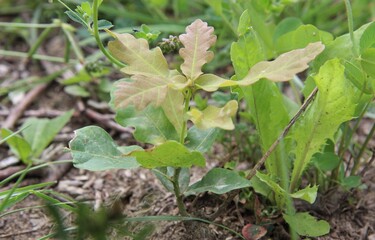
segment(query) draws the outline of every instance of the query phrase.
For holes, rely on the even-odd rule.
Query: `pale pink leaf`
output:
[[[184,60],[184,62],[181,66],[181,70],[185,76],[189,79],[194,80],[202,74],[201,67],[206,63],[212,60],[214,55],[213,52],[207,50],[216,42],[216,37],[213,33],[214,31],[213,27],[209,27],[205,21],[198,19],[186,28],[186,33],[179,36],[179,38],[184,47],[180,49],[179,53]]]
[[[114,105],[116,109],[124,108],[130,105],[134,105],[138,109],[144,109],[147,105],[152,104],[159,107],[164,100],[166,96],[168,88],[168,79],[156,76],[150,77],[139,75],[134,75],[131,80],[121,81],[116,82],[115,90],[113,94],[114,96]]]

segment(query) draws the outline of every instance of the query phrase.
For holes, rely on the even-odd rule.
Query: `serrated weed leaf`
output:
[[[191,151],[183,145],[178,142],[174,141],[168,141],[158,146],[155,146],[154,148],[143,151],[136,151],[132,152],[129,156],[136,157],[137,161],[145,168],[168,167],[190,167],[194,165],[202,167],[205,166],[205,160],[203,156],[200,152],[196,151]]]
[[[334,135],[341,124],[342,123],[351,119],[355,116],[356,103],[359,93],[345,76],[344,72],[345,70],[339,59],[333,59],[328,61],[320,68],[319,72],[314,78],[316,84],[319,90],[316,98],[307,110],[304,115],[300,118],[292,129],[291,137],[296,142],[294,167],[292,173],[291,189],[295,188],[304,170],[312,159],[313,154],[321,151],[321,147],[325,144],[326,139],[333,139]]]
[[[238,107],[238,102],[234,100],[230,100],[224,107],[220,108],[213,106],[208,106],[205,110],[201,111],[195,108],[191,109],[188,115],[191,121],[195,124],[197,128],[203,129],[207,129],[216,127],[227,130],[233,130],[234,126],[232,118],[236,114]]]
[[[213,27],[209,27],[205,21],[198,19],[186,28],[186,33],[179,36],[179,38],[184,47],[180,49],[179,54],[184,59],[184,63],[181,66],[181,70],[185,76],[192,80],[196,79],[196,78],[202,74],[201,67],[206,63],[212,60],[214,55],[213,52],[207,50],[216,42],[216,37],[213,33],[214,31]]]
[[[166,77],[169,73],[168,66],[167,62],[162,53],[161,49],[158,47],[150,50],[147,40],[143,39],[136,39],[133,35],[125,33],[126,34],[119,34],[111,32],[113,36],[117,39],[109,42],[108,46],[109,50],[114,56],[128,65],[122,69],[123,72],[130,75],[139,75],[151,77]]]
[[[244,79],[240,81],[239,85],[249,85],[257,81],[262,78],[266,78],[272,81],[276,82],[287,81],[292,79],[294,75],[307,69],[308,67],[308,63],[324,50],[324,45],[320,42],[316,42],[314,43],[310,43],[306,48],[294,50],[283,54],[278,57],[273,61],[263,61],[256,64],[251,68],[248,74]]]

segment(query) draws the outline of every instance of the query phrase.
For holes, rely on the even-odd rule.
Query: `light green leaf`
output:
[[[186,195],[196,194],[209,191],[217,194],[221,194],[237,189],[245,188],[251,186],[251,182],[245,178],[240,176],[237,172],[230,170],[222,168],[213,168],[199,181],[190,186],[185,194]]]
[[[283,81],[287,81],[293,78],[294,75],[308,68],[308,63],[312,60],[319,54],[323,51],[324,45],[319,42],[314,43],[310,43],[306,48],[294,50],[283,54],[278,57],[272,61],[263,61],[256,64],[251,68],[247,76],[243,80],[239,81],[238,85],[249,85],[257,81],[262,78],[266,78],[272,81],[278,82]]]
[[[201,111],[193,107],[188,113],[190,119],[198,128],[203,129],[207,129],[216,127],[221,128],[227,130],[233,130],[234,126],[232,118],[236,114],[238,107],[238,103],[234,100],[230,100],[224,107],[220,108],[213,106],[208,106],[205,110]]]
[[[184,116],[184,98],[183,94],[179,91],[171,88],[168,88],[167,95],[164,101],[161,106],[166,116],[170,122],[171,122],[175,129],[178,135],[180,136],[183,129],[183,124],[181,124],[185,121]]]
[[[294,167],[292,173],[291,188],[294,189],[301,177],[302,173],[312,158],[312,155],[320,151],[322,146],[326,141],[326,139],[332,139],[340,124],[353,118],[355,112],[357,95],[358,93],[348,80],[344,77],[344,67],[337,58],[326,62],[321,68],[318,75],[314,77],[317,86],[319,91],[315,100],[306,112],[297,122],[292,130],[291,138],[296,142]]]
[[[372,79],[372,81],[375,81],[375,47],[373,48],[369,48],[363,51],[361,57],[361,64],[363,68],[363,69]]]
[[[77,85],[69,85],[64,88],[64,91],[69,94],[74,96],[85,97],[89,97],[90,95],[90,94],[84,87]]]
[[[26,127],[22,132],[25,139],[30,145],[32,150],[32,157],[39,157],[44,150],[70,119],[73,114],[73,110],[67,112],[60,116],[53,119],[44,119],[30,118],[25,121],[21,128]]]
[[[151,105],[140,111],[136,111],[133,106],[117,111],[115,119],[120,125],[127,127],[134,127],[135,129],[133,135],[137,141],[144,143],[149,143],[155,145],[159,145],[169,140],[179,140],[179,136],[173,126],[165,115],[165,114],[161,107],[157,108]]]
[[[139,167],[139,165],[135,158],[130,156],[126,156],[120,151],[118,146],[114,142],[110,135],[106,131],[99,127],[95,126],[88,126],[75,131],[75,137],[70,141],[69,146],[73,159],[73,163],[75,167],[93,171],[98,171],[110,169],[131,169]]]
[[[206,63],[212,60],[214,55],[213,52],[207,50],[216,42],[216,37],[213,33],[214,31],[213,27],[209,27],[205,21],[198,19],[186,28],[186,33],[179,36],[179,38],[184,47],[180,49],[179,54],[184,59],[184,63],[181,66],[181,70],[186,77],[192,80],[194,80],[202,74],[201,67]]]
[[[212,146],[218,135],[219,135],[220,131],[218,128],[214,128],[204,129],[206,130],[199,129],[195,126],[194,126],[189,129],[187,136],[185,146],[189,148],[191,150],[196,150],[203,153],[207,152]]]
[[[143,151],[136,151],[132,152],[129,156],[136,157],[137,161],[145,168],[168,167],[190,167],[194,165],[203,167],[205,164],[205,160],[203,156],[200,152],[196,151],[190,151],[184,146],[178,142],[174,141],[168,141],[149,150]]]
[[[329,233],[330,229],[329,223],[323,220],[317,221],[315,217],[311,216],[309,213],[305,212],[301,212],[293,215],[282,214],[285,220],[293,230],[297,232],[298,234],[302,236],[315,237],[321,236]]]
[[[24,164],[29,164],[31,160],[30,161],[31,152],[32,152],[30,144],[22,137],[19,135],[13,135],[13,136],[7,139],[6,141],[10,148],[13,153],[16,154],[19,159],[21,159]],[[4,139],[13,134],[13,132],[7,129],[3,128],[2,130],[1,128],[1,137]]]
[[[250,21],[251,21],[249,12],[247,9],[241,14],[239,22],[237,29],[237,32],[238,36],[241,36],[245,34],[249,31],[250,25]]]
[[[306,47],[310,43],[317,42],[321,42],[325,44],[329,42],[333,41],[333,37],[330,33],[322,31],[312,25],[302,25],[296,29],[281,36],[276,40],[276,49],[278,53],[282,53],[290,51],[296,49]]]
[[[275,194],[275,197],[278,207],[281,209],[285,208],[285,204],[288,196],[288,193],[277,183],[268,175],[262,173],[258,171],[256,174],[256,175],[259,179],[261,181],[265,183],[272,189]]]
[[[276,42],[276,40],[280,38],[281,36],[286,34],[296,29],[300,26],[304,24],[303,23],[301,20],[301,19],[294,17],[288,17],[284,19],[276,26],[273,36],[273,41]]]
[[[360,39],[360,52],[363,53],[366,49],[371,48],[375,48],[375,22],[372,22],[366,29],[363,33]]]
[[[130,75],[140,75],[148,77],[152,79],[157,78],[165,78],[169,73],[168,66],[167,62],[162,53],[161,49],[157,47],[151,50],[149,48],[148,42],[144,39],[137,39],[130,34],[118,34],[111,32],[111,34],[117,38],[115,41],[110,41],[108,45],[108,49],[114,56],[128,65],[121,70]]]
[[[295,198],[302,199],[310,203],[311,204],[313,204],[315,201],[316,200],[318,187],[315,184],[313,187],[307,186],[307,187],[292,194],[291,193],[291,197]]]
[[[133,104],[138,110],[142,110],[150,104],[152,104],[155,106],[160,106],[163,102],[167,94],[168,86],[168,79],[161,77],[150,77],[139,75],[134,75],[131,79],[121,80],[117,81],[114,85],[112,95],[111,93],[113,105],[117,109],[122,109],[127,107]]]
[[[236,73],[237,79],[243,79],[248,73],[250,68],[254,65],[260,61],[267,59],[263,50],[263,46],[260,40],[254,31],[251,31],[242,36],[240,36],[237,42],[232,43],[231,48],[231,54],[230,52],[232,62]]]

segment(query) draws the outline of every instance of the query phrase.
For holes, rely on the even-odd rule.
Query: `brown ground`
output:
[[[91,172],[70,168],[65,168],[59,181],[52,189],[56,191],[70,196],[77,200],[84,201],[97,210],[103,205],[110,207],[120,202],[121,213],[127,216],[139,216],[176,215],[178,211],[172,194],[165,191],[150,171],[141,169],[137,170],[118,170],[99,172]],[[329,235],[318,239],[375,239],[375,166],[369,166],[362,181],[367,185],[367,189],[348,192],[335,189],[320,197],[317,204],[308,207],[301,205],[301,209],[307,209],[313,214],[330,222],[332,229]],[[58,159],[63,153],[63,148],[72,137],[73,130],[91,124],[103,126],[118,140],[123,144],[134,141],[129,133],[128,129],[123,129],[113,125],[106,117],[111,116],[107,108],[101,109],[96,104],[70,96],[63,92],[61,85],[55,82],[48,85],[36,98],[17,122],[17,126],[26,118],[30,116],[44,117],[54,115],[72,108],[77,109],[71,122],[59,135],[48,151],[58,153],[51,159]],[[14,210],[21,208],[25,209],[0,218],[0,239],[37,239],[53,231],[55,225],[51,220],[45,209],[35,207],[44,204],[33,195],[12,208]],[[170,239],[239,239],[217,226],[203,224],[174,222],[155,222],[155,233],[151,239],[165,240]],[[25,63],[13,58],[5,58],[0,56],[0,70],[7,80],[23,78],[35,74],[42,76],[47,70],[48,65],[33,63]],[[254,214],[240,203],[233,203],[215,222],[225,225],[237,232],[241,232],[242,227],[248,223],[253,222]],[[194,206],[189,209],[192,214],[212,212],[224,198],[210,194],[206,194],[198,198]],[[217,156],[211,154],[207,169],[194,171],[193,180],[198,180],[208,169],[220,164],[221,155],[226,155],[219,152]],[[275,230],[265,238],[278,239],[289,239],[282,224],[276,222],[273,226]],[[14,109],[14,105],[0,98],[0,123],[4,122],[10,110]],[[29,184],[51,179],[50,172],[43,172],[27,178],[25,184]],[[9,157],[9,152],[4,145],[0,145],[0,163]],[[363,137],[371,126],[371,121],[367,121],[362,128],[359,137]],[[74,222],[74,216],[69,212],[64,212],[64,217],[67,224]],[[140,227],[145,223],[133,224],[129,227],[134,230]],[[0,175],[10,171],[11,167],[0,169]],[[186,203],[190,207],[194,198],[187,198]],[[113,235],[109,239],[124,239]],[[63,159],[70,158],[64,154]]]

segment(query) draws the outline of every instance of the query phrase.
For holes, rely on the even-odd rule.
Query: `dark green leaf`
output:
[[[321,236],[329,233],[330,228],[329,223],[323,220],[317,221],[315,217],[311,216],[309,213],[305,212],[300,212],[302,213],[296,213],[295,215],[291,215],[283,214],[284,220],[289,224],[292,229],[302,236],[315,237]]]
[[[323,153],[318,153],[314,154],[312,161],[313,164],[319,169],[323,171],[330,171],[338,167],[340,160],[339,156],[338,156],[333,152],[325,152]]]
[[[110,21],[106,20],[102,20],[104,19],[98,21],[98,30],[100,30],[109,29],[113,27],[113,25]]]
[[[83,25],[83,26],[87,26],[87,24],[84,20],[78,13],[71,11],[65,11],[65,14],[72,20]]]
[[[158,145],[168,140],[178,140],[179,138],[175,129],[173,125],[169,121],[165,115],[162,109],[150,105],[141,111],[136,111],[134,107],[131,106],[125,109],[119,110],[116,113],[116,121],[123,126],[135,128],[134,135],[135,139],[140,142],[153,144],[154,145]]]
[[[222,194],[236,189],[239,189],[251,186],[251,182],[245,178],[240,176],[237,172],[222,168],[214,168],[209,171],[201,180],[190,186],[188,190],[184,195],[188,195],[200,193],[208,191],[218,194]]]
[[[215,140],[219,134],[221,130],[217,128],[211,128],[204,130],[198,129],[198,128],[194,126],[189,129],[188,134],[186,140],[186,147],[187,147],[191,150],[195,150],[204,153],[208,151],[212,146]]]
[[[114,142],[109,134],[101,128],[96,126],[88,126],[75,131],[75,136],[69,144],[73,160],[74,167],[95,171],[111,169],[130,169],[138,167],[139,165],[134,157],[126,156],[120,151],[118,146]],[[123,151],[127,151],[122,149]]]

